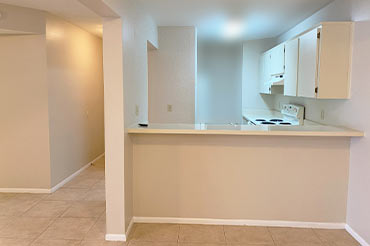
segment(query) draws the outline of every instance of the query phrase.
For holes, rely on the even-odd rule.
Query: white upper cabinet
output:
[[[285,68],[285,44],[280,44],[271,50],[271,75],[275,75],[284,74]]]
[[[260,93],[266,94],[270,94],[271,90],[270,88],[271,72],[271,53],[270,51],[266,51],[268,52],[263,53],[260,58]]]
[[[285,46],[286,45],[282,44],[262,54],[260,58],[260,93],[267,94],[271,94],[271,85],[277,75],[281,75],[284,74],[285,66]]]
[[[299,54],[298,77],[298,96],[322,99],[350,99],[350,80],[351,66],[352,48],[353,26],[353,22],[324,22],[318,27],[306,33],[299,37]]]
[[[299,51],[298,74],[298,97],[307,97],[312,98],[316,97],[316,93],[315,93],[317,73],[318,61],[319,50],[318,49],[319,45],[318,38],[319,29],[315,29],[299,37]]]
[[[350,99],[350,85],[351,77],[350,79],[352,64],[351,65],[352,57],[353,22],[329,22],[324,24],[323,22],[320,30],[319,45],[320,43],[317,81],[317,98],[322,99]]]
[[[353,22],[324,22],[312,29],[262,54],[260,70],[261,70],[260,92],[270,94],[272,88],[279,93],[283,91],[285,96],[293,96],[322,99],[350,99],[350,82],[352,51]],[[285,87],[281,91],[281,85]]]
[[[284,95],[289,96],[297,96],[298,73],[298,69],[299,47],[299,39],[293,39],[295,40],[288,41],[285,45],[285,68],[284,91]]]

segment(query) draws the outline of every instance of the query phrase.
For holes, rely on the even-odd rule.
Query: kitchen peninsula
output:
[[[149,124],[148,127],[132,127],[127,130],[133,144],[133,167],[134,211],[138,221],[147,222],[162,222],[222,224],[273,225],[330,228],[342,228],[345,222],[347,199],[349,160],[349,153],[351,137],[361,137],[365,133],[345,128],[319,125],[289,126],[212,125],[198,124]]]

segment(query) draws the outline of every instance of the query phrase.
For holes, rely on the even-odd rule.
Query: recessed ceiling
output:
[[[88,8],[83,4],[77,0],[0,0],[0,3],[42,10],[49,12],[55,15],[59,16],[72,23],[98,36],[102,36],[102,20],[100,16]]]
[[[196,26],[198,30],[198,36],[202,38],[217,39],[223,36],[224,29],[230,22],[234,22],[242,23],[243,28],[242,39],[247,40],[276,37],[291,28],[328,4],[334,0],[138,0],[147,10],[152,15],[159,26]]]

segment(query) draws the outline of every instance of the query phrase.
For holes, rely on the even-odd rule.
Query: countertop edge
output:
[[[203,130],[181,129],[162,129],[128,128],[127,131],[128,134],[149,134],[153,135],[157,134],[162,135],[219,135],[242,136],[286,136],[309,137],[365,137],[364,132],[352,130],[344,131],[346,130],[340,131],[256,131],[250,130],[246,131],[220,130]]]

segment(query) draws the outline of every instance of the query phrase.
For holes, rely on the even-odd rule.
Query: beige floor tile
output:
[[[75,201],[82,200],[82,199],[86,194],[88,191],[88,189],[61,188],[52,194],[48,195],[44,200],[48,200],[67,201]]]
[[[132,233],[131,240],[134,241],[140,241],[161,242],[177,242],[178,240],[179,229],[179,225],[173,224],[135,224],[134,229]]]
[[[275,246],[275,244],[257,244],[241,243],[227,243],[226,246]]]
[[[340,230],[320,229],[314,229],[315,232],[318,236],[322,242],[331,242],[338,243],[336,242],[342,243],[340,242],[347,243],[350,245],[353,244],[357,244],[358,246],[358,242],[346,231],[344,230]]]
[[[91,188],[97,183],[101,180],[100,179],[96,179],[90,178],[87,176],[78,176],[69,182],[65,185],[62,187],[67,188]]]
[[[40,194],[24,193],[19,193],[14,196],[15,199],[23,200],[38,201],[39,201],[46,197],[48,195],[46,194]]]
[[[13,219],[14,221],[14,217],[4,216],[0,216],[0,230],[10,223]]]
[[[134,241],[129,243],[129,246],[177,246],[179,245],[175,242],[146,242]]]
[[[35,246],[79,246],[81,242],[82,241],[76,240],[52,240],[38,239],[30,245]]]
[[[19,217],[21,218],[16,218],[6,226],[2,229],[0,231],[0,237],[11,238],[18,238],[29,239],[36,238],[51,224],[52,220],[49,218],[33,218]]]
[[[322,242],[320,240],[313,230],[313,229],[300,228],[296,228],[270,227],[272,228],[268,228],[272,236],[275,243],[276,244],[286,245],[289,243],[318,243]]]
[[[82,240],[86,234],[93,225],[95,221],[94,219],[86,218],[57,218],[48,228],[41,236],[40,239],[57,239],[78,240]]]
[[[37,201],[31,200],[27,200],[17,199],[14,197],[12,197],[5,200],[0,201],[0,216],[20,216],[32,207],[37,203]]]
[[[105,180],[103,180],[105,179],[101,180],[95,184],[94,185],[93,187],[92,185],[92,189],[105,189]]]
[[[79,202],[74,202],[72,206],[66,210],[62,216],[63,217],[85,218],[97,218],[101,216],[104,212],[105,210],[105,201],[77,201]]]
[[[84,198],[84,200],[89,201],[105,201],[105,190],[103,189],[90,189],[86,194]]]
[[[274,243],[270,234],[267,228],[265,227],[258,227],[236,226],[224,226],[225,235],[226,237],[226,241],[229,243],[239,243],[260,244],[272,244]]]
[[[99,219],[90,230],[89,230],[84,239],[86,241],[101,241],[105,240],[106,228],[106,224],[105,220]]]
[[[189,242],[210,243],[224,243],[225,241],[225,237],[223,229],[223,226],[207,225],[180,225],[179,242]]]
[[[10,238],[0,238],[0,246],[29,246],[34,239],[28,239]]]
[[[38,203],[25,213],[24,212],[23,217],[38,217],[55,218],[61,216],[72,204],[71,202],[65,201],[41,201]]]
[[[274,244],[277,246],[327,246],[327,245],[320,242],[321,243],[315,242],[317,243],[311,242],[297,242],[295,243],[288,243]]]
[[[13,193],[0,193],[0,202],[8,199],[11,197],[13,197],[17,194]]]
[[[100,241],[82,241],[81,246],[125,246],[128,245],[124,242],[116,242]]]
[[[92,166],[90,167],[82,172],[82,173],[77,176],[80,177],[87,177],[93,179],[104,179],[105,177],[105,175],[104,168],[101,168]]]
[[[360,243],[359,243],[356,241],[351,242],[345,241],[340,241],[336,242],[327,242],[322,245],[327,246],[361,246]]]
[[[178,246],[227,246],[227,244],[223,243],[179,243]],[[243,246],[245,245],[234,245],[234,244],[231,246]],[[245,246],[251,246],[249,244]],[[260,244],[259,246],[261,246]]]

